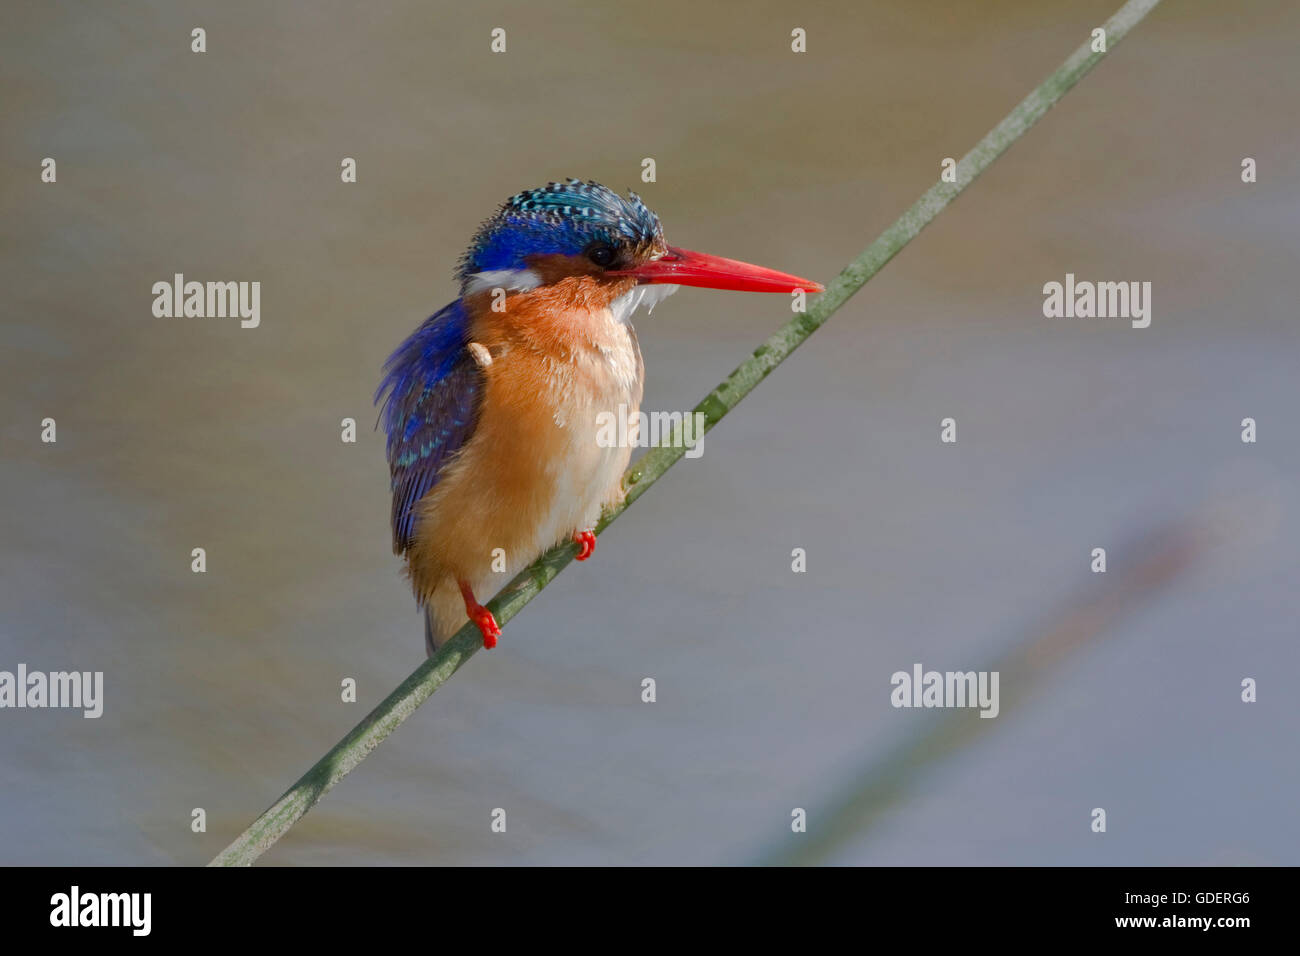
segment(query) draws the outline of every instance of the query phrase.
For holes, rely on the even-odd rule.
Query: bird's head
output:
[[[789,292],[796,290],[823,291],[815,282],[754,265],[670,246],[664,240],[659,219],[633,192],[626,199],[597,182],[572,179],[515,194],[479,230],[462,260],[457,274],[464,296],[496,288],[522,292],[574,278],[588,277],[608,293],[610,301],[627,303],[627,316],[640,304],[652,304],[682,285],[742,291]]]

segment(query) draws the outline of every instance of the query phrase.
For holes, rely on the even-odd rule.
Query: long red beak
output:
[[[636,277],[640,283],[670,283],[726,290],[761,292],[791,292],[798,289],[814,292],[825,291],[819,283],[788,274],[743,262],[669,246],[667,253],[658,259],[649,261],[634,269],[608,272],[609,275]]]

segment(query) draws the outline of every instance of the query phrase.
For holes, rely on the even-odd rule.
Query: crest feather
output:
[[[575,255],[581,253],[591,242],[600,240],[616,244],[640,245],[663,240],[659,219],[633,191],[626,199],[598,182],[570,178],[563,182],[551,182],[545,186],[519,192],[509,198],[480,228],[459,264],[456,276],[463,284],[472,274],[490,270],[523,268],[526,256],[553,253]]]

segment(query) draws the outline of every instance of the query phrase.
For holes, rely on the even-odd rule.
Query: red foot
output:
[[[459,585],[465,604],[467,616],[478,627],[483,638],[483,645],[485,649],[493,649],[497,644],[497,640],[501,633],[501,629],[490,610],[478,604],[470,586],[467,582],[461,581]]]
[[[594,552],[596,545],[596,536],[594,532],[589,530],[583,531],[575,531],[572,537],[575,543],[579,544],[579,550],[574,560],[580,561],[584,561],[591,557]]]

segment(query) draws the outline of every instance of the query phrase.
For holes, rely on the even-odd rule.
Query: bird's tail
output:
[[[466,620],[464,613],[463,601],[455,585],[442,584],[427,596],[423,604],[426,652],[430,656],[462,627]]]
[[[432,657],[437,649],[436,632],[436,627],[433,618],[432,608],[426,605],[423,609],[424,611],[424,626],[425,640],[427,656]]]

